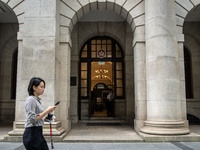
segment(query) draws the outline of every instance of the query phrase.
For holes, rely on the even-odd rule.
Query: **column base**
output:
[[[189,134],[190,132],[187,125],[186,126],[187,122],[186,124],[187,121],[145,121],[145,126],[141,128],[141,130],[140,131],[147,134],[158,135],[180,135]]]
[[[13,129],[12,131],[8,132],[8,135],[4,137],[4,141],[9,142],[21,142],[24,140],[22,139],[25,128],[24,125],[25,122],[23,121],[16,121],[18,122],[14,122]],[[66,135],[67,134],[65,130],[61,126],[61,122],[59,121],[55,122],[52,122],[52,129],[53,141],[57,141],[58,142],[62,141],[62,140]],[[43,134],[46,140],[46,141],[50,141],[50,127],[49,123],[45,122],[45,123],[43,127]]]

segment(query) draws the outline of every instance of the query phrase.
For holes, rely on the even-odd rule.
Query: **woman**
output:
[[[26,117],[25,126],[25,130],[23,136],[23,143],[26,149],[29,150],[49,150],[47,143],[42,133],[42,127],[44,123],[44,119],[43,118],[49,113],[55,110],[56,106],[49,106],[45,111],[43,108],[41,104],[39,96],[43,94],[45,87],[45,82],[43,79],[35,77],[34,77],[30,80],[28,88],[29,97],[26,100],[25,107]]]

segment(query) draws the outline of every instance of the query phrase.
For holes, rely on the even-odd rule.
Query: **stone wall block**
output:
[[[19,24],[23,24],[24,22],[24,20],[25,14],[23,14],[17,17],[18,21]],[[21,31],[23,31],[22,28]]]
[[[174,38],[174,42],[171,36],[157,36],[159,37],[154,37],[150,39],[147,39],[148,43],[146,43],[147,47],[151,48],[146,52],[147,54],[147,58],[145,59],[149,60],[156,59],[160,57],[161,58],[167,57],[165,58],[168,59],[172,59],[176,60],[176,56],[178,59],[178,51],[176,51],[173,49],[177,47],[177,43]],[[156,40],[156,39],[160,41],[162,42],[152,42]]]
[[[142,15],[139,17],[135,18],[133,22],[134,22],[136,27],[139,26],[143,25],[144,27],[145,21],[145,17],[146,16]],[[134,24],[131,24],[132,29],[132,30],[136,28],[132,28],[135,26],[132,26]]]
[[[183,7],[185,9],[189,11],[194,7],[192,3],[190,1],[186,0],[175,0],[176,2],[177,3]]]
[[[107,0],[107,9],[113,11],[114,9],[114,0]]]
[[[7,3],[11,0],[0,0],[3,1],[5,3]]]
[[[147,77],[147,79],[161,78],[165,78],[178,79],[180,77],[179,74],[180,68],[179,70],[180,64],[177,62],[173,60],[175,59],[167,59],[167,60],[163,58],[158,58],[157,60],[153,61],[148,61],[148,63],[146,63],[147,67],[147,73],[146,71]]]
[[[22,3],[22,0],[8,0],[10,1],[6,2],[12,9],[17,6],[21,1]]]
[[[87,5],[89,2],[89,0],[82,0],[78,2],[83,6]]]
[[[79,21],[84,14],[84,12],[83,8],[80,8],[77,12],[77,16]]]
[[[161,17],[162,16],[164,17],[165,15],[165,20],[168,15],[168,17],[172,17],[174,14],[172,13],[174,13],[173,9],[174,11],[174,3],[172,1],[170,2],[167,0],[159,0],[161,1],[156,1],[148,3],[149,2],[145,2],[145,16],[146,20],[150,20]],[[156,8],[161,8],[159,9],[154,9]],[[146,6],[148,5],[151,7]],[[172,19],[167,19],[170,20]]]
[[[181,34],[182,36],[183,31],[183,27],[179,26],[176,26],[176,32],[177,34]],[[180,42],[182,41],[177,41]]]
[[[86,4],[88,5],[84,5],[83,8],[84,14],[86,14],[90,12],[90,4]]]
[[[63,35],[71,37],[71,30],[70,32],[69,28],[61,26],[60,29],[60,35]]]
[[[47,36],[55,36],[56,30],[55,25],[56,21],[55,18],[26,18],[25,23],[26,21],[26,26],[24,28],[24,36],[44,36],[42,37]]]
[[[126,0],[117,0],[114,2],[120,6],[122,6]]]
[[[156,79],[151,79],[147,80],[147,97],[149,101],[177,101],[180,97],[179,87],[179,83],[180,81],[178,79],[158,78],[155,80]],[[166,108],[168,108],[167,106]]]
[[[179,74],[179,78],[180,80],[184,80],[185,82],[185,66],[184,61],[179,61],[178,65],[179,71],[178,69]]]
[[[105,32],[105,27],[106,23],[104,22],[98,22],[98,31],[101,32]]]
[[[144,26],[139,26],[135,28],[134,34],[136,35],[141,34],[145,35],[145,30]]]
[[[119,15],[126,19],[127,17],[128,11],[122,7],[121,10],[121,14]]]
[[[69,26],[71,21],[70,19],[65,17],[61,15],[60,16],[60,25],[65,26]]]
[[[199,0],[191,0],[191,1],[194,5],[198,5],[200,2]]]
[[[18,120],[25,121],[25,101],[28,96],[28,92],[27,91],[26,96],[23,100],[19,100],[15,102],[15,104],[16,108],[19,108],[17,109],[15,109],[15,120]],[[28,83],[26,88],[27,90],[28,87]],[[23,93],[25,93],[24,91]]]
[[[106,9],[106,1],[104,0],[98,0],[98,10],[100,10],[101,11]]]
[[[135,76],[135,78],[138,82],[138,80],[144,80],[146,76],[146,71],[145,62],[139,61],[141,62],[134,62],[136,63],[135,66],[134,70],[135,74],[134,73]]]
[[[145,52],[146,54],[145,45],[144,43],[139,43],[137,44],[136,44],[133,50],[134,52],[134,61],[135,63],[140,61],[144,62],[146,59]]]
[[[41,9],[40,7],[41,13],[41,17],[52,17],[56,16],[56,5],[57,5],[55,0],[42,0],[41,3]]]
[[[119,5],[115,4],[114,7],[114,12],[118,13],[117,14],[121,15],[120,12],[121,14],[121,9],[122,9],[121,5]]]
[[[91,11],[94,11],[98,9],[97,5],[97,1],[95,0],[96,1],[92,1],[90,0]]]
[[[139,80],[139,81],[135,79],[135,100],[146,100],[146,81],[144,80]]]
[[[136,7],[130,11],[130,15],[131,15],[133,19],[141,15],[142,14],[144,14],[144,1],[143,1],[139,3],[137,7]]]
[[[14,8],[13,9],[13,10],[17,16],[18,19],[18,15],[24,13],[25,11],[25,1],[23,1],[23,2],[19,4],[19,5]]]
[[[63,0],[65,4],[69,6],[76,12],[82,7],[77,0]]]
[[[176,32],[175,31],[174,21],[170,19],[166,19],[165,17],[165,19],[161,18],[156,18],[152,20],[147,21],[150,22],[144,26],[147,26],[148,29],[150,29],[146,35],[146,39],[149,39],[151,37],[163,35],[166,36],[170,36],[170,39],[173,34],[174,36]]]
[[[168,101],[157,100],[159,101],[155,100],[157,101],[147,101],[147,106],[148,104],[147,111],[147,117],[150,118],[151,118],[156,121],[171,121],[180,120],[178,119],[182,118],[181,101],[173,101],[170,103],[166,102]],[[167,118],[168,120],[164,119]],[[149,113],[150,112],[152,113]],[[174,113],[175,112],[177,113]]]
[[[54,52],[55,46],[55,37],[50,37],[46,38],[40,37],[42,38],[36,38],[38,39],[32,38],[28,38],[24,39],[24,47],[23,54],[22,54],[24,59],[31,60],[40,60],[47,61],[51,60],[55,58],[55,50]]]
[[[67,75],[69,71],[70,73],[70,66],[68,65],[71,65],[67,62],[61,62],[59,65],[60,68],[63,68],[61,69],[60,70],[59,75],[59,79],[63,81],[63,82],[67,82],[68,80],[66,79],[66,75]],[[69,75],[68,77],[70,77]]]
[[[127,11],[131,11],[130,10],[141,2],[141,0],[128,0],[128,2],[127,0],[123,6],[123,8],[127,10]]]
[[[60,4],[60,13],[65,16],[69,18],[72,18],[75,14],[75,12],[70,8],[62,2]]]
[[[178,16],[176,16],[176,25],[181,26],[183,26],[185,20],[182,18]],[[179,32],[178,31],[178,33],[179,33]],[[182,33],[182,32],[181,31],[181,33]]]
[[[59,88],[60,86],[59,90],[60,89],[59,93],[59,97],[61,101],[61,102],[65,101],[67,106],[69,106],[68,102],[69,104],[69,101],[70,95],[69,95],[67,91],[68,91],[68,85],[70,88],[70,84],[69,81],[67,81],[63,80],[65,81],[61,80],[59,82]],[[66,111],[68,107],[65,106]]]
[[[26,17],[39,17],[41,13],[41,9],[40,11],[41,5],[41,1],[37,0],[27,0],[26,3],[26,7],[25,5],[26,8],[25,13],[26,11],[25,16]]]
[[[54,60],[50,61],[46,61],[38,60],[36,63],[36,60],[33,64],[33,61],[31,61],[27,59],[28,60],[23,60],[23,64],[22,62],[23,68],[27,68],[25,69],[23,69],[22,72],[23,75],[30,78],[34,76],[42,76],[48,78],[54,78],[54,73],[52,72],[55,72]],[[34,69],[34,73],[33,71]]]
[[[180,83],[179,92],[180,90],[180,98],[179,99],[185,102],[186,102],[186,93],[185,84],[185,80],[181,80]]]
[[[175,6],[176,14],[184,18],[185,18],[188,13],[188,11],[186,10],[176,3],[175,2]]]
[[[147,111],[147,101],[145,100],[136,100],[135,107],[136,111],[135,109],[136,114],[135,115],[135,119],[140,120],[145,120],[146,119]]]

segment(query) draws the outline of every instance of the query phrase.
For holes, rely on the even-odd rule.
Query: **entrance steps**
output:
[[[119,119],[117,119],[113,117],[90,117],[92,118],[81,120],[80,119],[79,123],[125,123],[125,120]]]
[[[143,139],[134,131],[133,126],[127,125],[123,123],[118,123],[122,121],[120,120],[111,120],[113,119],[107,120],[102,120],[102,122],[101,123],[99,119],[97,120],[93,119],[95,120],[90,119],[89,122],[83,123],[74,124],[71,130],[63,140],[63,142],[93,142],[98,143],[98,142],[102,143],[113,142],[117,143],[122,142],[122,143],[127,142],[143,142]],[[108,121],[118,121],[116,122],[110,122]],[[93,122],[96,121],[98,122]]]

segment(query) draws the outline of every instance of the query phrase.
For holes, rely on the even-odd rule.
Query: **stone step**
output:
[[[106,117],[105,118],[103,117],[101,118],[97,117],[93,117],[91,118],[87,120],[88,119],[82,120],[80,120],[79,123],[125,123],[125,120],[115,119],[111,117],[110,118]]]

